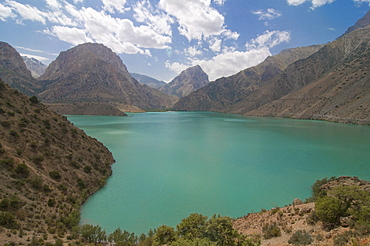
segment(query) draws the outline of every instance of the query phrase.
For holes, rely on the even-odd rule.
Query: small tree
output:
[[[325,196],[325,197],[320,198],[316,201],[315,206],[316,214],[320,220],[329,225],[329,224],[338,225],[340,221],[340,217],[344,216],[345,210],[345,209],[341,201],[337,198],[329,196]]]
[[[204,227],[206,223],[207,219],[207,217],[200,214],[194,213],[188,217],[182,220],[182,222],[178,225],[177,226],[177,230],[180,236],[182,236],[185,238],[190,239],[199,238],[203,236],[204,232]]]
[[[85,241],[89,243],[94,243],[96,244],[105,240],[106,240],[106,233],[105,231],[101,229],[101,227],[97,225],[95,226],[88,224],[86,224],[79,227],[79,232],[84,240]]]
[[[38,104],[39,102],[37,97],[35,96],[33,96],[29,98],[29,101],[33,104]]]
[[[170,243],[176,240],[176,235],[175,231],[173,227],[165,226],[167,225],[163,225],[158,228],[157,229],[155,236],[154,235],[153,245],[157,245],[172,244]]]
[[[298,245],[308,245],[312,243],[313,241],[312,237],[311,236],[307,231],[303,230],[298,230],[292,235],[288,242],[289,244]]]

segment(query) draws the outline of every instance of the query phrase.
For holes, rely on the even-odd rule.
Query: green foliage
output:
[[[47,119],[46,119],[41,122],[43,122],[46,129],[51,129],[51,125],[49,120]]]
[[[14,165],[14,161],[11,159],[2,159],[4,160],[0,160],[0,166],[4,167],[6,169],[9,171],[13,169]]]
[[[119,228],[112,233],[108,236],[108,241],[112,243],[116,243],[116,245],[133,246],[135,246],[137,241],[137,238],[134,233],[130,233],[126,231],[123,231]]]
[[[263,236],[265,239],[269,239],[275,237],[277,237],[281,236],[281,231],[279,227],[275,224],[265,224],[262,229],[263,235]]]
[[[41,163],[44,159],[44,157],[42,156],[36,156],[33,160],[34,163],[38,165],[42,164]]]
[[[211,241],[216,242],[217,245],[227,246],[230,245],[235,245],[235,240],[238,236],[238,235],[237,231],[233,229],[233,226],[232,221],[229,217],[213,216],[212,218],[207,221],[205,228],[205,234]]]
[[[87,224],[83,225],[78,227],[80,228],[78,230],[80,234],[84,241],[90,243],[94,243],[96,244],[105,240],[106,240],[106,233],[105,231],[101,229],[101,227],[97,225],[95,226]]]
[[[30,178],[28,179],[30,180],[28,180],[31,185],[34,189],[40,190],[42,188],[43,184],[43,180],[41,176],[34,176]]]
[[[198,238],[202,237],[204,232],[205,226],[207,219],[207,217],[200,214],[194,213],[188,217],[182,220],[182,222],[178,225],[177,226],[177,230],[180,236],[187,239],[191,239]]]
[[[320,197],[324,197],[326,195],[326,191],[320,188],[324,185],[331,181],[335,180],[337,178],[335,177],[328,178],[330,179],[325,178],[321,180],[316,180],[316,182],[311,186],[312,192],[312,196],[308,199],[306,200],[309,202],[313,202],[320,198]]]
[[[22,117],[19,122],[19,124],[18,122],[19,127],[25,127],[29,124],[29,120],[26,118]]]
[[[175,231],[173,227],[165,226],[167,225],[163,225],[158,228],[157,227],[156,233],[153,240],[153,246],[155,245],[159,245],[170,244],[176,240],[176,235]]]
[[[289,244],[298,245],[308,245],[312,243],[313,241],[312,237],[311,236],[307,231],[303,230],[298,230],[292,235],[288,242]]]
[[[77,210],[72,210],[74,211],[70,212],[68,216],[60,218],[60,221],[63,223],[66,228],[71,229],[77,226],[80,220],[80,212]]]
[[[39,102],[37,97],[35,96],[33,96],[29,98],[29,101],[33,104],[38,104]]]
[[[211,241],[207,238],[196,238],[191,240],[189,239],[181,238],[176,241],[172,243],[171,242],[171,246],[215,246],[217,245],[216,242],[213,242]]]
[[[8,198],[4,198],[0,203],[0,210],[5,211],[13,211],[18,209],[22,207],[23,205],[23,203],[17,196],[13,195]]]
[[[49,176],[55,180],[60,180],[61,179],[61,175],[60,175],[59,171],[54,170],[54,171],[49,172]]]
[[[91,174],[91,166],[90,165],[86,165],[85,167],[84,165],[84,172],[89,174],[90,172]]]
[[[0,226],[3,226],[7,228],[12,228],[15,224],[15,220],[14,215],[10,214],[12,213],[6,212],[1,212],[0,215]]]
[[[49,207],[54,207],[55,203],[56,203],[54,199],[50,198],[49,197],[48,203],[47,203]]]
[[[9,121],[3,121],[0,123],[3,127],[7,128],[11,126],[11,122]]]
[[[23,178],[27,178],[29,176],[30,172],[30,171],[27,165],[23,163],[19,164],[15,167],[14,172],[17,176]]]
[[[321,198],[320,198],[316,201],[315,206],[316,213],[319,219],[325,223],[329,224],[338,225],[340,221],[340,217],[344,215],[345,211],[344,207],[341,201],[337,198],[330,196],[326,196]]]

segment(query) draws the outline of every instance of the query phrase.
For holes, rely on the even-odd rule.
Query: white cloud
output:
[[[194,57],[195,56],[201,55],[202,53],[203,52],[196,47],[194,46],[189,47],[186,51],[187,55],[188,53],[189,55]]]
[[[172,32],[171,25],[174,21],[171,17],[158,9],[153,7],[148,0],[144,0],[136,3],[134,7],[133,6],[134,16],[135,20],[139,22],[145,23],[151,27],[154,30],[161,34],[164,34],[170,36],[172,35]]]
[[[253,39],[249,42],[246,45],[246,46],[248,50],[259,49],[266,47],[271,48],[283,42],[288,42],[290,39],[290,32],[286,31],[270,31],[266,30],[264,34],[260,35],[255,39]]]
[[[58,26],[54,26],[53,25],[52,30],[49,34],[55,35],[57,37],[61,40],[70,43],[74,45],[76,45],[88,42],[92,42],[92,39],[88,38],[85,33],[85,31],[74,27]]]
[[[177,21],[179,26],[178,29],[181,35],[185,36],[189,41],[194,40],[202,40],[203,38],[207,38],[214,35],[220,35],[226,32],[224,25],[224,16],[222,15],[216,10],[210,6],[210,0],[191,0],[187,1],[169,0],[160,0],[159,6],[170,15],[174,17]]]
[[[200,65],[207,74],[208,74],[211,81],[224,76],[230,76],[249,67],[254,66],[262,62],[266,57],[271,55],[270,48],[271,48],[283,42],[288,42],[290,39],[290,33],[285,31],[265,31],[265,33],[250,41],[246,45],[246,51],[236,51],[234,47],[227,47],[223,49],[222,53],[209,59],[205,59],[201,60],[196,58],[188,58],[187,62],[183,63],[173,62],[175,63],[166,62],[166,67],[177,73],[178,73],[190,66]]]
[[[28,20],[42,22],[40,23],[46,24],[46,17],[45,13],[41,11],[35,7],[33,7],[27,4],[23,4],[10,0],[6,0],[5,3],[7,5],[15,12],[19,14],[23,20]]]
[[[9,7],[3,6],[5,5],[0,4],[0,20],[5,21],[6,18],[14,18],[16,17],[14,13],[13,13],[11,8]]]
[[[282,15],[281,12],[272,8],[268,8],[267,10],[262,10],[252,11],[252,13],[258,16],[259,16],[259,20],[272,20],[281,16]]]
[[[115,13],[117,11],[121,13],[124,13],[125,10],[124,5],[126,4],[126,0],[102,0],[103,5],[103,9],[111,13]]]
[[[225,0],[213,0],[216,4],[221,5],[222,5],[227,1]]]
[[[369,4],[370,7],[370,0],[354,0],[355,3],[358,4],[366,3]]]
[[[311,1],[309,0],[287,0],[287,2],[289,5],[296,6],[303,4],[304,2]]]
[[[222,40],[217,38],[213,38],[215,39],[210,40],[209,44],[210,44],[209,48],[213,51],[216,52],[220,52],[221,48]]]

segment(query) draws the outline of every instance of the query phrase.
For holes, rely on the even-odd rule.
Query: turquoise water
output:
[[[112,152],[117,162],[113,166],[113,175],[109,178],[106,186],[89,198],[82,208],[82,223],[98,224],[109,232],[119,227],[123,230],[138,233],[145,233],[163,224],[174,226],[191,213],[201,213],[208,216],[219,214],[236,218],[251,212],[257,212],[264,208],[269,209],[275,206],[283,206],[292,202],[294,198],[307,199],[310,195],[310,186],[318,179],[334,176],[348,175],[370,180],[370,127],[325,122],[272,118],[258,118],[203,112],[163,112],[157,113],[131,114],[127,117],[91,116],[68,116],[69,120],[106,145]]]

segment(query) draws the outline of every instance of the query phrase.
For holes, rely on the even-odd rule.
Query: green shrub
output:
[[[9,121],[3,121],[0,123],[3,127],[7,127],[6,128],[11,126],[11,122]]]
[[[1,212],[0,215],[0,225],[5,227],[8,228],[12,228],[14,226],[15,222],[14,214],[13,216],[11,213],[7,212]]]
[[[13,169],[14,165],[14,161],[11,159],[2,159],[4,160],[0,160],[0,165],[6,169],[10,171],[11,170]]]
[[[29,176],[30,172],[30,171],[27,165],[23,163],[19,164],[18,164],[14,170],[14,171],[18,177],[27,178]]]
[[[44,159],[44,157],[40,156],[36,156],[33,160],[34,163],[37,164],[41,164],[41,163]]]
[[[19,137],[19,133],[18,135],[17,131],[13,130],[10,130],[9,134],[14,137]]]
[[[167,244],[169,245],[176,240],[176,235],[175,231],[173,227],[165,226],[167,225],[163,225],[159,227],[158,227],[156,231],[156,235],[154,237],[154,241],[153,245],[163,245]]]
[[[50,173],[49,171],[49,176],[55,180],[60,180],[61,179],[61,175],[60,175],[59,171],[51,171]]]
[[[339,219],[342,215],[343,217],[344,210],[343,206],[340,200],[337,198],[329,196],[325,196],[317,200],[315,204],[316,213],[319,219],[324,222],[326,223],[339,224]]]
[[[308,245],[312,243],[313,241],[312,237],[311,236],[307,231],[303,230],[298,230],[292,235],[288,242],[289,244],[298,245]]]
[[[263,236],[265,239],[269,239],[274,237],[278,237],[281,236],[281,231],[279,227],[274,223],[275,224],[265,224],[262,229],[263,235]]]
[[[38,104],[39,102],[37,97],[35,96],[33,96],[29,98],[29,101],[33,104]]]

